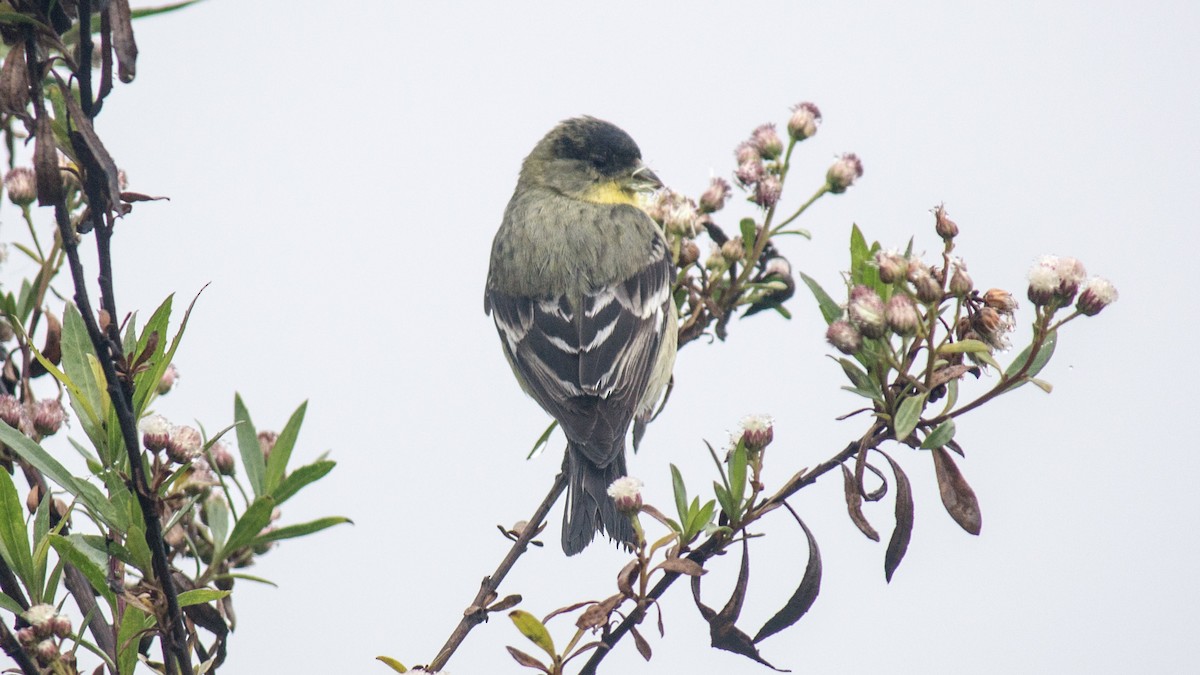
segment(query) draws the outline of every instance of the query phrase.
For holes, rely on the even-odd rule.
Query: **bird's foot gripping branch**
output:
[[[1049,393],[1051,385],[1037,377],[1054,354],[1062,327],[1080,317],[1094,316],[1117,299],[1115,288],[1103,278],[1088,279],[1081,263],[1073,258],[1043,257],[1029,270],[1027,297],[1033,308],[1028,346],[1006,358],[1020,322],[1016,297],[1002,287],[979,291],[957,251],[958,226],[939,205],[932,221],[940,244],[933,259],[921,260],[911,241],[900,250],[869,242],[857,226],[851,227],[848,268],[834,293],[806,274],[799,276],[815,298],[829,344],[840,353],[835,360],[849,382],[842,388],[863,399],[861,405],[838,419],[864,421],[853,441],[813,467],[795,470],[779,460],[806,452],[802,447],[779,453],[778,445],[792,444],[767,416],[747,416],[727,448],[706,447],[715,462],[716,475],[688,480],[672,465],[673,509],[643,503],[639,481],[626,477],[614,481],[608,491],[614,511],[629,520],[631,560],[617,573],[610,596],[581,600],[538,617],[514,605],[531,602],[527,594],[499,597],[499,582],[545,525],[544,516],[561,494],[565,477],[561,475],[532,519],[505,533],[516,541],[495,576],[488,577],[460,625],[433,661],[415,672],[436,672],[444,667],[470,631],[494,612],[507,611],[515,627],[531,643],[507,648],[518,664],[543,673],[594,672],[627,635],[647,661],[653,656],[646,621],[662,636],[665,619],[661,597],[678,579],[688,579],[696,608],[709,625],[712,646],[745,656],[773,669],[759,651],[762,642],[797,622],[810,609],[820,590],[822,563],[816,539],[803,520],[803,510],[835,505],[791,504],[791,497],[823,476],[840,469],[850,522],[872,541],[881,539],[864,506],[893,494],[892,528],[882,557],[885,577],[890,580],[910,545],[916,500],[904,468],[934,471],[944,509],[968,533],[981,532],[980,502],[957,464],[966,457],[955,427],[964,414],[1029,383]],[[780,238],[786,235],[810,236],[793,224],[818,198],[845,192],[863,173],[857,156],[846,153],[828,169],[824,181],[808,198],[788,207],[784,195],[794,149],[816,132],[821,116],[815,105],[804,103],[793,108],[786,145],[771,125],[763,125],[737,147],[734,183],[755,208],[731,229],[719,224],[733,186],[717,177],[697,201],[664,189],[645,208],[662,229],[676,271],[672,288],[680,349],[705,334],[725,340],[730,319],[741,309],[743,318],[768,309],[790,319],[788,303],[797,287]],[[787,598],[763,625],[749,628],[739,617],[749,585],[753,543],[766,535],[781,536],[786,523],[800,528],[808,555],[792,588],[770,589],[771,597]],[[736,580],[731,595],[723,604],[704,599],[702,579],[709,573],[732,574]],[[712,253],[701,261],[699,239],[708,238]],[[406,670],[395,658],[379,657],[399,673]],[[713,491],[689,491],[688,486],[711,482]],[[553,424],[534,447],[546,444]]]
[[[30,279],[3,279],[0,307],[0,647],[22,673],[214,673],[224,664],[234,624],[233,593],[236,580],[264,582],[244,571],[282,540],[302,536],[347,521],[339,516],[277,527],[281,505],[335,466],[324,458],[298,468],[290,461],[306,408],[302,404],[278,434],[256,431],[240,398],[235,398],[233,424],[214,434],[171,423],[152,409],[158,399],[172,390],[178,374],[173,363],[192,308],[170,329],[174,304],[170,296],[148,316],[118,313],[112,246],[119,222],[127,226],[135,203],[160,199],[131,191],[92,124],[113,87],[114,71],[123,83],[134,79],[136,54],[131,19],[181,8],[190,2],[132,12],[127,0],[22,3],[1,13],[0,124],[7,141],[9,167],[3,188],[28,230],[14,246],[36,269]],[[91,288],[82,257],[94,246],[99,288]],[[232,429],[240,460],[221,439]],[[15,166],[28,159],[24,147],[33,140],[32,167]],[[69,420],[74,439],[61,433]]]

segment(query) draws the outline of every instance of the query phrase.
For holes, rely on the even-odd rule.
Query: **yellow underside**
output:
[[[612,181],[596,185],[585,192],[581,197],[586,201],[601,204],[626,204],[641,207],[637,194],[628,188],[615,181]]]

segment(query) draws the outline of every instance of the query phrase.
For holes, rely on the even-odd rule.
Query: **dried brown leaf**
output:
[[[112,28],[112,41],[118,64],[118,78],[125,83],[132,82],[136,74],[136,62],[138,51],[133,32],[130,6],[128,0],[111,0],[108,9],[109,16]]]
[[[798,587],[782,609],[769,619],[760,629],[752,640],[756,643],[796,623],[811,607],[819,593],[822,574],[822,562],[817,544],[810,530],[797,515],[796,519],[807,537],[809,556],[803,577]]]
[[[523,598],[518,594],[514,594],[505,597],[498,602],[488,607],[488,612],[498,612],[515,606],[521,602]]]
[[[36,177],[38,202],[39,206],[51,206],[61,201],[64,195],[62,178],[59,168],[57,143],[54,136],[51,119],[48,114],[43,114],[37,119],[35,127],[35,140],[34,163]]]
[[[505,647],[510,654],[520,665],[542,671],[546,673],[550,673],[550,669],[534,657],[520,650],[510,646]]]
[[[950,516],[968,533],[978,535],[981,530],[981,513],[976,495],[949,454],[942,448],[937,448],[932,451],[937,479],[942,502]]]
[[[707,573],[700,565],[694,561],[687,558],[668,558],[658,565],[657,567],[666,571],[689,576],[699,576]]]
[[[895,514],[896,526],[889,541],[885,557],[885,576],[889,583],[895,571],[905,555],[911,536],[914,518],[914,509],[911,488],[908,478],[898,464],[889,456],[881,451],[876,450],[885,457],[891,466],[896,480]]]
[[[52,312],[44,312],[47,324],[47,330],[44,344],[41,353],[52,364],[57,365],[61,363],[62,354],[61,343],[62,325],[58,318]],[[31,363],[30,370],[31,377],[37,377],[47,372],[45,368],[40,361],[36,360]]]
[[[652,651],[648,642],[640,633],[636,628],[631,628],[630,632],[634,638],[636,647],[638,651],[647,662],[652,658]]]
[[[980,369],[976,366],[960,365],[947,366],[935,370],[931,379],[931,389],[956,379],[958,379],[971,372],[978,376]]]
[[[18,46],[13,46],[9,51],[0,70],[0,111],[23,115],[29,102],[29,84],[24,49]]]
[[[625,597],[634,597],[635,593],[633,587],[633,581],[638,578],[639,565],[639,561],[635,559],[628,563],[619,573],[617,579],[617,584],[618,588]]]
[[[845,496],[849,515],[854,523],[863,534],[873,541],[880,542],[880,536],[866,519],[862,512],[862,497],[858,489],[856,480],[848,468],[842,465]]]

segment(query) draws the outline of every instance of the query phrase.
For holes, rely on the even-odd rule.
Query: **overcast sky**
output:
[[[115,91],[99,119],[99,132],[136,190],[172,199],[138,206],[116,230],[118,308],[149,313],[168,292],[187,300],[206,284],[177,360],[182,384],[158,406],[167,417],[220,429],[231,421],[233,392],[241,392],[260,428],[280,427],[301,400],[311,401],[295,458],[306,462],[328,449],[340,466],[284,510],[284,524],[337,513],[357,523],[286,544],[252,570],[280,588],[238,583],[229,673],[387,672],[373,657],[388,653],[410,666],[431,659],[507,546],[494,527],[529,517],[559,466],[562,437],[538,460],[523,459],[548,418],[513,382],[481,300],[489,249],[524,155],[558,120],[586,112],[623,126],[665,183],[692,194],[732,168],[732,148],[760,122],[785,122],[790,104],[813,100],[826,116],[818,136],[799,147],[784,204],[800,204],[841,151],[858,152],[866,175],[844,195],[823,198],[802,220],[815,239],[782,242],[795,267],[836,289],[852,222],[885,245],[937,251],[930,208],[943,201],[962,230],[958,246],[978,286],[1008,288],[1023,299],[1027,268],[1041,254],[1073,255],[1118,286],[1122,299],[1098,317],[1070,324],[1044,377],[1056,386],[1051,396],[1029,386],[961,419],[957,434],[968,455],[958,464],[982,500],[983,534],[967,536],[944,514],[927,454],[895,448],[915,487],[916,524],[908,553],[890,585],[883,580],[884,545],[865,540],[846,516],[840,481],[832,475],[793,500],[819,540],[826,570],[820,598],[799,625],[761,644],[766,659],[797,672],[1177,672],[1197,660],[1197,451],[1185,423],[1194,413],[1195,268],[1200,98],[1196,3],[1040,2],[972,3],[556,3],[212,2],[138,24],[138,80]],[[860,403],[844,391],[814,302],[802,289],[791,303],[794,321],[765,314],[732,324],[728,343],[691,343],[678,357],[675,395],[630,464],[652,504],[672,510],[668,463],[679,465],[693,490],[715,478],[702,441],[722,443],[743,414],[765,411],[777,419],[767,486],[830,456],[863,431],[864,419],[834,420]],[[609,596],[624,556],[602,544],[566,560],[557,545],[561,511],[554,510],[544,547],[527,555],[502,589],[539,616],[572,601]],[[607,662],[607,673],[768,672],[744,658],[713,650],[684,585],[663,601],[667,636],[646,631],[655,655],[649,665],[625,642]],[[780,518],[754,563],[745,627],[752,632],[792,591],[805,559],[801,535]],[[454,674],[521,672],[502,647],[532,648],[502,616],[475,631],[447,669]],[[737,560],[714,560],[705,587],[709,604],[723,603]],[[891,497],[866,512],[886,538],[891,529]],[[6,205],[4,239],[19,237],[15,213]],[[1024,302],[1017,340],[1027,339],[1031,308]],[[750,208],[737,203],[725,214],[730,225]],[[551,630],[563,641],[571,626],[560,620]]]

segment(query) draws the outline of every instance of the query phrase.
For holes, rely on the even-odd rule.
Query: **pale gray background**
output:
[[[1196,3],[1038,2],[974,3],[445,3],[214,2],[138,24],[139,80],[115,92],[100,119],[100,133],[138,191],[171,196],[171,202],[139,205],[117,228],[119,308],[148,312],[170,291],[187,300],[207,282],[178,362],[184,378],[159,409],[177,421],[197,419],[213,430],[230,422],[233,392],[241,391],[260,427],[279,427],[300,400],[311,401],[296,458],[307,461],[326,449],[341,463],[332,476],[286,507],[283,523],[342,513],[358,523],[284,546],[251,571],[279,582],[280,589],[240,583],[229,673],[387,672],[372,657],[389,653],[409,665],[429,661],[507,545],[493,526],[528,517],[558,467],[562,441],[535,462],[522,459],[548,418],[514,386],[481,303],[488,250],[522,158],[547,128],[582,112],[617,122],[638,140],[648,163],[674,188],[697,194],[712,174],[729,175],[733,147],[762,121],[785,122],[790,104],[814,100],[826,116],[819,134],[799,149],[786,204],[808,197],[837,153],[858,151],[867,173],[847,194],[823,199],[803,220],[816,239],[782,242],[794,265],[835,289],[853,221],[885,245],[937,250],[929,209],[943,200],[962,229],[960,248],[978,285],[1008,287],[1023,298],[1028,265],[1040,254],[1074,255],[1118,285],[1122,300],[1097,318],[1070,325],[1044,378],[1057,385],[1052,396],[1028,387],[960,421],[961,467],[981,498],[985,526],[979,539],[960,532],[940,506],[928,456],[896,449],[915,485],[917,520],[909,553],[890,586],[883,581],[883,545],[864,540],[847,518],[836,475],[794,500],[823,547],[826,580],[810,616],[762,645],[765,658],[800,672],[1178,672],[1194,665],[1197,653],[1196,447],[1184,425],[1194,412],[1195,265],[1199,94]],[[733,325],[728,345],[691,344],[678,359],[676,395],[630,466],[654,504],[671,507],[667,464],[678,464],[695,490],[714,477],[702,439],[721,444],[743,414],[768,411],[777,418],[770,482],[825,458],[861,433],[864,421],[832,419],[858,405],[828,354],[814,301],[801,289],[791,323],[766,315]],[[603,544],[569,560],[558,551],[558,510],[541,549],[527,556],[502,590],[525,595],[524,608],[540,615],[571,601],[607,596],[623,557]],[[743,658],[714,650],[682,584],[665,599],[667,638],[647,630],[656,657],[647,665],[628,642],[610,659],[607,672],[768,672]],[[746,627],[752,632],[789,593],[805,559],[797,530],[780,521],[754,564]],[[447,670],[454,673],[521,672],[502,645],[535,650],[501,617],[475,632]],[[722,602],[736,559],[716,561],[706,587],[710,604]],[[891,499],[866,511],[887,538]],[[5,239],[20,233],[8,208]],[[725,222],[749,208],[735,203]]]

